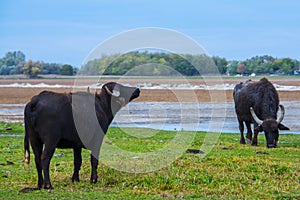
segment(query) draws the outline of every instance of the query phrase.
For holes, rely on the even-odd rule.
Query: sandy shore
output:
[[[175,101],[184,102],[189,102],[194,101],[205,102],[216,101],[220,102],[225,101],[229,102],[233,101],[232,90],[212,90],[210,91],[201,89],[195,90],[189,90],[175,89],[171,90],[163,89],[142,89],[140,97],[135,101],[146,101],[177,102]],[[24,88],[0,87],[0,104],[8,103],[12,104],[21,103],[25,103],[29,101],[31,97],[44,90],[49,90],[59,92],[71,92],[73,88]],[[34,84],[43,83],[53,85],[57,84],[74,86],[74,79],[55,79],[15,80],[0,79],[0,85],[16,83],[29,83]],[[166,79],[122,79],[120,82],[133,84],[146,82],[150,82],[154,84],[165,84],[170,83],[175,84],[186,83],[186,80],[176,79],[172,80]],[[300,91],[279,91],[280,100],[284,101],[295,100],[300,100]],[[300,86],[300,78],[290,78],[286,79],[280,78],[273,78],[269,81],[281,85],[289,85]],[[223,83],[230,84],[235,84],[248,79],[246,78],[233,78],[231,79],[223,79]],[[203,80],[197,79],[191,79],[187,82],[192,85],[202,85],[207,83]],[[87,85],[97,83],[97,80],[81,80],[76,84],[81,85]],[[218,83],[210,79],[208,84]],[[107,79],[103,82],[115,81]]]

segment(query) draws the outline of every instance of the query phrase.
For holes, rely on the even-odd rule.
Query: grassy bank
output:
[[[204,157],[200,154],[183,153],[183,155],[170,164],[161,169],[146,173],[133,173],[121,172],[107,166],[100,162],[98,169],[99,180],[97,184],[91,185],[89,181],[90,173],[89,154],[88,150],[83,150],[83,165],[80,173],[81,183],[72,183],[70,180],[73,168],[73,154],[70,149],[65,150],[57,149],[51,163],[51,177],[54,190],[43,190],[24,193],[18,192],[24,187],[36,187],[37,177],[32,152],[31,156],[31,164],[27,167],[23,161],[23,137],[4,136],[2,133],[0,145],[0,199],[111,199],[165,199],[180,198],[189,199],[193,198],[232,199],[295,199],[300,198],[299,187],[300,135],[281,135],[277,149],[266,149],[265,144],[265,139],[263,135],[259,135],[259,146],[239,145],[239,134],[221,134],[218,140],[210,152]],[[128,129],[110,128],[105,142],[107,146],[114,145],[125,151],[138,152],[155,152],[172,142],[176,134],[191,134],[186,132],[157,131],[146,129]],[[201,149],[206,133],[198,132],[188,148],[195,149]],[[145,138],[130,136],[133,131],[151,136]]]

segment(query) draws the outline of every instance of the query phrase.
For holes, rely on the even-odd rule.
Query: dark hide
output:
[[[25,137],[24,141],[25,155],[25,161],[29,164],[29,142],[35,156],[35,162],[38,175],[38,188],[43,188],[47,189],[52,188],[49,175],[49,164],[56,148],[72,148],[74,153],[74,172],[72,177],[72,181],[79,181],[79,172],[82,161],[81,152],[82,148],[87,148],[91,150],[91,163],[92,169],[91,180],[92,184],[97,182],[97,174],[98,158],[96,155],[100,152],[92,152],[99,150],[103,137],[98,140],[93,140],[95,136],[88,133],[90,126],[86,125],[87,134],[83,133],[89,140],[95,142],[91,144],[99,148],[92,149],[81,139],[83,134],[79,134],[74,122],[72,106],[80,111],[84,111],[87,105],[94,104],[92,107],[95,113],[95,118],[99,128],[97,132],[105,134],[116,113],[124,106],[132,100],[138,97],[140,92],[138,88],[130,87],[126,87],[114,82],[104,84],[100,93],[92,94],[88,92],[79,92],[67,94],[62,94],[49,91],[43,91],[38,95],[33,97],[30,102],[26,105],[24,113],[25,129]],[[75,107],[71,102],[76,98],[81,101]],[[89,116],[84,116],[86,121],[90,121]]]
[[[244,83],[240,83],[235,86],[233,94],[234,98],[235,105],[235,109],[237,117],[239,124],[239,129],[241,134],[240,143],[245,145],[245,139],[243,134],[244,130],[244,121],[247,128],[247,136],[246,134],[247,141],[252,143],[252,145],[257,145],[257,137],[258,133],[264,131],[267,143],[267,147],[276,147],[279,135],[278,129],[283,130],[287,130],[289,129],[280,123],[277,123],[277,114],[279,106],[279,99],[278,94],[276,90],[272,84],[265,78],[263,78],[259,81],[255,82],[250,80]],[[263,123],[259,124],[254,120],[251,114],[250,109],[252,107],[256,115]],[[254,123],[254,137],[252,137],[251,123]],[[283,110],[285,108],[282,106]]]

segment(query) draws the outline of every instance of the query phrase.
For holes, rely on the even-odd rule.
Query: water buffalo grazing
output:
[[[234,89],[233,94],[235,105],[235,109],[239,125],[239,129],[241,134],[240,141],[241,144],[245,144],[245,139],[243,134],[244,130],[244,121],[247,128],[247,133],[246,137],[248,142],[251,142],[252,145],[257,145],[257,137],[258,133],[264,131],[268,148],[276,147],[279,135],[279,130],[289,130],[289,128],[285,126],[281,123],[284,117],[284,107],[281,105],[279,105],[279,99],[278,94],[276,90],[272,84],[265,78],[260,79],[262,80],[256,82],[250,80],[243,83],[237,84]],[[254,137],[252,137],[251,123],[254,123]],[[280,115],[277,119],[277,113],[280,107]]]
[[[84,148],[91,150],[91,162],[92,170],[90,182],[95,184],[98,178],[97,174],[98,158],[99,152],[103,137],[106,132],[116,113],[124,106],[131,101],[139,96],[140,90],[134,87],[127,87],[114,82],[110,82],[103,85],[101,91],[94,94],[87,92],[76,92],[67,94],[57,93],[49,91],[44,91],[32,98],[30,102],[26,105],[24,113],[25,129],[25,137],[24,141],[25,155],[25,162],[29,163],[30,158],[29,147],[30,142],[35,158],[35,162],[38,175],[38,189],[43,188],[48,189],[52,188],[49,175],[49,164],[56,148],[72,148],[74,155],[74,169],[72,181],[79,181],[79,172],[82,162],[81,150]],[[93,120],[97,126],[91,123]],[[75,116],[74,113],[82,117]],[[81,127],[77,125],[81,123]]]

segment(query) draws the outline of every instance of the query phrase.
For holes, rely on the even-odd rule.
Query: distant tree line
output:
[[[300,66],[300,62],[297,60],[289,58],[283,58],[279,59],[268,55],[252,57],[252,58],[242,61],[233,60],[229,61],[224,58],[216,56],[210,57],[206,55],[192,55],[188,54],[184,55],[180,55],[171,53],[158,53],[140,52],[136,51],[120,55],[116,55],[104,56],[98,59],[92,60],[81,67],[80,74],[93,75],[97,75],[101,74],[106,75],[123,75],[128,72],[131,75],[174,75],[179,73],[188,76],[195,76],[199,75],[212,74],[216,72],[216,66],[220,74],[237,75],[237,74],[244,75],[249,75],[254,73],[258,75],[268,75],[273,74],[292,75],[295,70],[299,70]]]
[[[244,74],[250,74],[254,73],[259,75],[264,74],[271,75],[269,74],[288,75],[293,75],[295,70],[299,70],[300,68],[300,63],[298,60],[289,58],[284,58],[278,59],[271,56],[265,55],[263,56],[256,56],[251,58],[244,61],[233,61],[229,62],[227,69],[228,69],[228,73],[232,75],[239,74],[243,75]]]
[[[48,63],[47,63],[40,61],[33,61],[30,59],[26,61],[26,57],[24,53],[20,51],[16,51],[12,52],[7,52],[4,57],[0,58],[0,75],[5,75],[24,74],[31,78],[36,77],[39,75],[51,74],[66,75],[73,75],[77,73],[77,69],[72,66],[68,64]]]
[[[222,74],[226,73],[227,68],[226,67],[228,63],[225,58],[215,57],[210,58],[209,56],[203,54],[199,55],[181,55],[170,53],[157,53],[141,52],[135,51],[137,52],[130,52],[125,54],[119,55],[104,56],[101,58],[90,61],[83,66],[82,67],[79,73],[82,74],[93,75],[97,75],[101,74],[106,75],[123,75],[128,72],[131,75],[176,75],[179,73],[183,75],[190,76],[195,76],[203,74],[212,74],[217,72],[215,65],[215,63],[219,70]]]
[[[203,54],[199,55],[194,55],[188,54],[182,55],[171,53],[139,51],[131,52],[120,55],[119,54],[106,56],[102,56],[101,58],[92,60],[82,66],[80,70],[68,64],[48,63],[38,61],[26,60],[26,56],[22,51],[7,52],[4,57],[0,58],[0,75],[26,74],[29,77],[36,77],[39,75],[52,74],[69,75],[73,75],[78,73],[84,75],[122,75],[126,74],[135,75],[179,75],[192,76],[212,74],[218,73],[232,75],[240,74],[241,75],[249,75],[254,73],[258,75],[268,75],[272,74],[291,75],[300,68],[300,63],[298,60],[289,58],[276,58],[267,55],[261,56],[257,56],[241,61],[233,60],[229,61],[224,58],[216,56],[209,57],[209,56]]]

